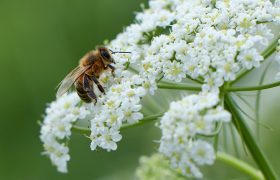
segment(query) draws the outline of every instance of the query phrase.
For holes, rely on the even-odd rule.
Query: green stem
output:
[[[268,161],[265,155],[257,143],[253,136],[253,135],[250,130],[242,116],[236,107],[236,105],[233,99],[227,94],[225,98],[225,102],[227,106],[227,107],[231,112],[233,116],[233,122],[235,126],[242,138],[254,159],[257,164],[262,172],[266,179],[271,180],[275,180],[278,178],[277,177],[271,166]]]
[[[231,91],[257,91],[267,89],[273,88],[279,86],[280,86],[280,81],[279,81],[269,84],[262,85],[258,86],[240,87],[228,87],[227,86],[226,91],[230,92]]]
[[[122,125],[121,130],[129,129],[130,128],[140,126],[147,123],[152,122],[156,120],[162,116],[163,116],[163,113],[159,114],[157,114],[148,116],[143,118],[144,119],[139,120],[139,122],[132,124],[126,124]]]
[[[264,59],[266,59],[271,55],[273,54],[276,49],[277,45],[278,45],[278,41],[280,38],[280,34],[279,34],[266,49],[262,52],[262,57],[263,55]],[[253,68],[249,70],[245,70],[240,73],[235,80],[230,83],[233,84],[246,75],[253,70],[255,69]]]
[[[123,130],[134,127],[140,126],[147,123],[152,122],[156,120],[163,115],[163,113],[159,113],[161,114],[158,114],[147,116],[140,120],[136,123],[132,124],[123,124],[121,128],[119,129]],[[92,131],[89,128],[83,127],[77,125],[73,125],[72,129],[75,133],[76,132],[83,134],[88,134]]]
[[[83,127],[77,125],[73,125],[71,130],[74,132],[80,133],[83,134],[89,134],[91,131],[89,128]]]
[[[201,91],[201,87],[197,86],[191,86],[183,84],[168,84],[170,83],[166,84],[160,83],[158,84],[158,88],[163,89],[169,89],[184,90],[197,91]]]
[[[251,177],[252,177],[252,179],[264,180],[264,177],[262,173],[261,172],[250,165],[246,163],[245,162],[238,159],[233,156],[230,155],[222,152],[218,152],[217,155],[217,160],[218,160],[225,163],[230,165],[239,170],[243,172]]]
[[[198,133],[198,136],[201,137],[212,137],[216,136],[220,133],[223,123],[222,122],[218,122],[216,129],[212,132],[207,134],[202,134]]]
[[[186,75],[186,79],[187,78],[192,81],[200,84],[203,84],[204,82],[198,79],[195,79],[188,75]]]
[[[127,69],[131,71],[132,73],[139,74],[139,72],[137,70],[130,66],[129,65]]]

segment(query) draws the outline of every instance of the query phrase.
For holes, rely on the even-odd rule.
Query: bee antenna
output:
[[[112,54],[121,53],[130,53],[132,52],[119,51],[114,51],[110,49],[109,49]]]

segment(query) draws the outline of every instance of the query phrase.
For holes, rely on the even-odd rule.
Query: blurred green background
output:
[[[94,152],[90,151],[88,139],[79,134],[74,134],[71,140],[70,147],[71,160],[69,164],[69,174],[61,174],[52,166],[49,159],[40,154],[43,149],[39,137],[40,128],[37,121],[42,119],[47,102],[51,102],[55,97],[55,87],[69,71],[76,66],[80,57],[85,53],[101,43],[106,39],[112,39],[127,25],[133,22],[134,12],[140,10],[140,4],[147,0],[62,0],[58,1],[52,0],[45,1],[39,0],[0,0],[0,75],[1,79],[0,98],[1,115],[0,128],[0,180],[46,180],[97,179],[101,180],[134,179],[134,171],[138,164],[138,158],[142,155],[149,155],[156,150],[158,144],[153,141],[159,139],[159,132],[153,125],[149,124],[133,129],[129,129],[123,132],[123,139],[118,145],[118,151],[108,153],[101,150]],[[274,132],[264,129],[262,141],[269,158],[278,172],[280,167],[280,158],[278,154],[280,146],[279,120],[277,114],[271,114],[269,110],[280,113],[280,105],[268,109],[268,113],[261,117],[268,117],[267,114],[271,115],[268,123],[274,128]],[[232,170],[228,167],[218,163],[216,167],[211,168],[209,174],[214,177],[242,177],[246,179],[244,175]],[[266,98],[267,103],[271,103],[272,99]]]

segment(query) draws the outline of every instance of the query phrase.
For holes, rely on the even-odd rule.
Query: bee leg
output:
[[[99,82],[97,78],[96,78],[93,74],[92,79],[97,86],[100,91],[104,94],[105,94],[105,91],[101,84]]]
[[[89,98],[94,101],[94,104],[98,103],[97,102],[97,98],[93,90],[93,87],[91,83],[90,84],[90,79],[88,75],[85,74],[83,77],[83,89],[86,91]]]
[[[93,90],[88,92],[87,93],[87,94],[94,102],[95,105],[97,102],[97,98]]]
[[[112,76],[115,77],[115,72],[114,74],[115,70],[115,67],[110,64],[106,65],[111,69]]]

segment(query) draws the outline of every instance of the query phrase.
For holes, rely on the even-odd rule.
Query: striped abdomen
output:
[[[87,92],[84,90],[83,85],[83,76],[80,76],[75,83],[75,86],[77,93],[81,99],[82,100],[87,103],[91,102],[92,101],[90,97],[89,97]]]

